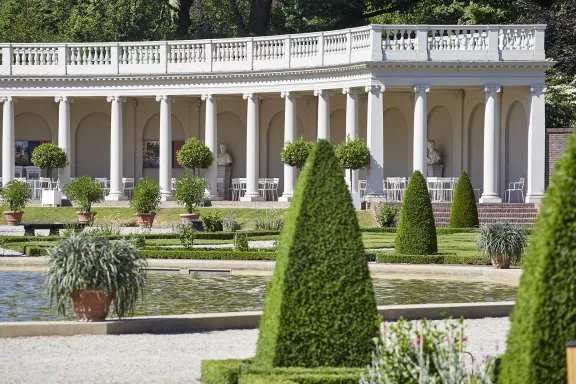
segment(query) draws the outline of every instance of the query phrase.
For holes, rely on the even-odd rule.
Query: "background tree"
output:
[[[352,171],[367,168],[370,164],[370,153],[368,148],[364,141],[358,136],[352,141],[349,134],[346,141],[338,145],[335,152],[336,157],[342,169],[349,170],[350,191],[352,192],[353,188],[352,183]]]
[[[298,168],[300,170],[303,168],[309,155],[315,143],[311,142],[307,142],[301,137],[292,143],[287,142],[285,146],[281,151],[281,161],[290,166]]]

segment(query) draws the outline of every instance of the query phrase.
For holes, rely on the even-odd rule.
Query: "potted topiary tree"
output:
[[[338,145],[335,151],[336,158],[337,158],[341,168],[344,169],[349,170],[349,180],[350,192],[352,196],[355,208],[360,210],[360,196],[358,192],[354,193],[353,188],[353,175],[352,171],[367,168],[370,164],[370,154],[369,149],[362,139],[358,137],[352,140],[348,134],[346,141]]]
[[[517,227],[507,222],[498,222],[481,227],[477,239],[477,244],[480,252],[489,256],[493,266],[497,269],[508,269],[512,261],[519,260],[527,244],[527,237],[524,229]]]
[[[194,175],[196,175],[196,169],[206,169],[212,165],[214,158],[210,150],[206,145],[195,138],[191,138],[185,143],[177,153],[177,160],[180,165],[186,168],[192,169]]]
[[[32,154],[32,163],[39,168],[47,171],[47,175],[51,180],[52,176],[52,169],[59,169],[64,167],[69,164],[66,154],[63,149],[52,143],[44,143],[35,148]],[[42,189],[42,204],[48,204],[53,206],[60,205],[62,197],[60,190],[59,189]],[[61,187],[60,180],[58,182],[59,188]]]
[[[113,304],[115,314],[120,318],[129,316],[133,313],[137,300],[141,296],[145,281],[146,259],[125,240],[111,241],[107,239],[91,237],[80,235],[75,235],[61,241],[55,246],[48,250],[48,258],[47,285],[51,303],[55,300],[57,311],[65,316],[66,304],[71,299],[73,309],[79,321],[102,321],[106,318],[110,305]]]
[[[79,209],[76,213],[78,216],[78,221],[81,223],[89,223],[93,222],[96,213],[91,211],[92,204],[101,202],[104,198],[104,193],[99,183],[87,175],[85,175],[72,179],[69,183],[64,186],[63,190],[66,195],[73,203],[77,205]]]
[[[1,195],[5,206],[9,207],[7,212],[5,210],[4,214],[6,221],[9,226],[15,226],[20,223],[24,213],[23,210],[32,197],[32,190],[28,184],[22,181],[13,180],[9,182],[2,188]]]
[[[201,177],[194,176],[187,172],[185,172],[176,180],[174,195],[178,203],[185,205],[187,213],[179,215],[183,224],[189,224],[193,220],[199,219],[198,207],[203,206],[209,195],[205,192],[209,186],[205,179]]]
[[[303,168],[309,155],[315,143],[311,142],[307,142],[301,137],[294,142],[286,142],[285,146],[281,151],[281,161],[286,164],[292,167],[295,167],[300,170]]]
[[[159,205],[161,200],[161,189],[159,185],[156,181],[145,178],[139,182],[134,190],[130,204],[136,211],[139,226],[143,228],[151,228]]]

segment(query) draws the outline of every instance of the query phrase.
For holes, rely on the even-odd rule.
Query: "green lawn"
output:
[[[23,218],[23,222],[73,222],[77,221],[77,217],[75,213],[77,209],[73,207],[52,208],[48,207],[27,207]],[[129,208],[109,207],[92,208],[97,213],[95,225],[136,226],[136,220],[135,211]],[[236,214],[237,219],[244,229],[254,228],[254,219],[258,211],[262,210],[250,208],[201,208],[200,213],[212,212],[217,212],[223,215],[230,213]],[[154,223],[154,227],[170,227],[172,223],[176,223],[180,222],[179,214],[185,213],[185,210],[180,208],[166,208],[158,210]],[[361,227],[377,227],[377,224],[371,211],[357,211],[357,216]],[[3,216],[0,223],[5,224]]]

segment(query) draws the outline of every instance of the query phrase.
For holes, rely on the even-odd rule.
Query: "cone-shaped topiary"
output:
[[[449,227],[452,228],[470,228],[479,226],[478,212],[477,210],[475,194],[469,178],[466,172],[462,171],[455,188],[453,200],[451,205]]]
[[[354,207],[344,179],[331,145],[327,140],[319,140],[313,149],[299,178],[279,241],[275,270],[267,292],[263,315],[260,322],[260,330],[255,363],[263,367],[275,367],[364,366],[370,363],[374,345],[373,340],[378,328],[378,317],[373,290]]]
[[[574,134],[570,139],[564,155],[559,160],[543,201],[529,248],[524,258],[523,271],[514,309],[511,318],[512,323],[498,381],[505,384],[545,383],[549,384],[566,383],[566,342],[576,340],[576,168],[576,138]]]
[[[420,171],[415,170],[411,178],[405,194],[401,209],[395,243],[395,252],[399,254],[417,255],[426,254],[431,254],[437,251],[437,243],[436,230],[432,207],[426,181]]]

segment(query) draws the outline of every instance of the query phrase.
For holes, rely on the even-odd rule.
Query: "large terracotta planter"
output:
[[[85,289],[74,293],[71,298],[72,300],[72,308],[79,321],[93,322],[100,321],[104,321],[108,313],[111,302],[114,296],[112,292],[110,292],[106,296],[103,291],[99,289]]]
[[[497,252],[495,252],[490,254],[490,258],[493,266],[496,269],[509,269],[510,267],[511,258],[510,257],[504,258],[502,254]]]
[[[92,223],[95,217],[96,213],[97,212],[76,212],[76,213],[78,217],[78,222],[86,224],[87,223]]]
[[[180,214],[182,224],[191,224],[192,219],[193,220],[197,220],[200,218],[200,214],[191,214],[188,213],[184,214]]]
[[[137,213],[136,215],[138,219],[138,223],[139,227],[144,228],[151,228],[154,220],[155,214],[156,213]]]
[[[8,226],[14,226],[18,225],[21,221],[24,213],[23,211],[14,211],[10,212],[4,212],[5,218],[6,221]]]

